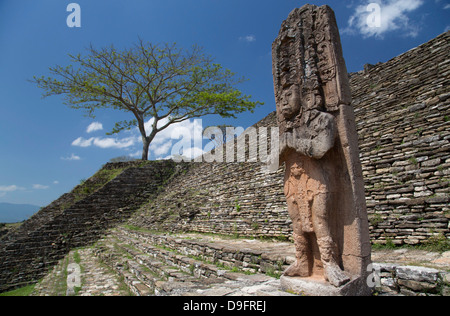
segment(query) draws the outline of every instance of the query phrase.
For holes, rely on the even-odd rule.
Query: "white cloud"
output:
[[[121,149],[130,147],[134,145],[135,143],[135,137],[130,137],[122,139],[110,138],[94,138],[93,143],[96,146],[104,149],[109,148],[116,148]]]
[[[45,190],[49,188],[49,186],[38,184],[33,184],[33,189],[40,190]]]
[[[150,152],[154,154],[157,157],[166,156],[175,145],[179,148],[187,149],[197,145],[201,146],[202,140],[203,125],[201,119],[197,119],[195,120],[188,120],[170,125],[169,127],[157,134],[157,135],[150,145]],[[145,125],[148,133],[152,130],[151,126],[154,121],[152,117]],[[166,119],[161,121],[159,127],[164,126],[169,121]]]
[[[446,4],[443,9],[446,10],[450,9],[450,4]]]
[[[72,161],[76,161],[81,160],[81,157],[78,156],[72,153],[71,156],[67,157],[61,157],[61,160]]]
[[[72,142],[72,146],[83,147],[87,147],[94,146],[105,149],[108,148],[116,148],[120,149],[127,148],[133,146],[136,142],[136,137],[128,137],[123,139],[111,138],[107,138],[93,137],[88,139],[82,138],[84,137],[80,137]]]
[[[249,35],[240,37],[239,36],[239,40],[245,42],[251,43],[256,41],[256,37],[253,35]]]
[[[142,150],[137,150],[139,151],[136,151],[127,155],[130,157],[133,158],[140,158],[142,154]]]
[[[360,2],[361,4],[356,7],[355,11],[348,21],[348,27],[343,30],[342,33],[352,34],[359,33],[365,38],[372,37],[383,38],[386,33],[394,31],[401,31],[404,36],[412,37],[416,37],[420,29],[418,25],[410,21],[408,14],[416,10],[424,4],[424,0],[365,0]],[[379,5],[381,9],[379,17],[381,23],[375,27],[371,22],[377,13],[373,9],[369,10],[369,5],[374,3]]]
[[[159,157],[166,157],[171,154],[171,150],[174,145],[181,146],[185,152],[185,156],[191,156],[201,151],[202,141],[203,124],[200,118],[195,120],[188,120],[178,123],[172,124],[157,134],[150,145],[149,154],[156,158]],[[142,141],[139,129],[136,127],[125,133],[123,138],[92,137],[90,138],[79,137],[72,142],[72,146],[85,148],[94,146],[102,149],[113,148],[120,149],[128,151],[127,155],[131,157],[140,157],[142,153]],[[154,118],[150,118],[144,125],[148,136],[151,132]],[[167,124],[170,118],[166,118],[157,123],[159,128]],[[75,157],[60,158],[66,160],[76,160]]]
[[[167,139],[164,143],[160,144],[156,144],[152,143],[151,146],[150,150],[156,155],[154,156],[161,156],[167,154],[172,147],[172,141],[168,140]]]
[[[25,188],[20,187],[16,185],[10,185],[8,186],[0,186],[0,192],[6,193],[7,192],[13,192],[19,190],[25,190]]]
[[[103,130],[103,126],[102,123],[96,122],[91,123],[89,126],[88,126],[86,131],[87,133],[91,133],[97,131]]]
[[[78,138],[72,142],[72,146],[83,147],[89,147],[91,146],[94,139],[95,138],[85,139],[82,137],[80,137]]]
[[[53,184],[57,185],[58,183],[59,185],[59,181],[55,180],[54,182],[53,180]]]
[[[7,186],[0,186],[0,197],[4,197],[8,193],[20,190],[25,190],[25,188],[17,186],[18,185],[11,185]]]

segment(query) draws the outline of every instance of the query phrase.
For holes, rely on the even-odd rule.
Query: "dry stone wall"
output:
[[[449,46],[450,31],[425,44],[385,63],[373,66],[366,66],[364,71],[351,75],[351,81],[354,107],[355,107],[366,189],[366,197],[370,219],[372,241],[380,243],[391,242],[395,244],[418,244],[438,236],[450,238],[449,230],[450,135],[450,69]]]
[[[291,222],[287,213],[283,190],[279,190],[283,185],[283,173],[282,169],[273,174],[266,174],[259,163],[185,163],[180,176],[175,178],[165,187],[165,191],[147,205],[130,220],[131,225],[157,230],[177,232],[178,231],[191,231],[207,233],[216,233],[229,235],[254,236],[262,237],[267,236],[284,238],[289,235]]]

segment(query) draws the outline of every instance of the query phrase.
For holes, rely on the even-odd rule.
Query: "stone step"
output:
[[[106,264],[115,262],[113,269],[124,278],[125,282],[133,293],[140,296],[149,295],[178,295],[189,292],[208,288],[213,284],[219,284],[224,283],[225,279],[211,277],[207,279],[202,277],[196,276],[192,267],[187,272],[185,267],[181,267],[174,264],[169,264],[165,261],[158,260],[153,256],[138,250],[125,242],[120,240],[113,240],[112,238],[101,241],[114,247],[103,247],[101,252],[97,252]],[[146,291],[141,291],[142,287]]]
[[[149,296],[153,295],[154,291],[149,285],[149,283],[143,281],[144,277],[140,274],[136,274],[134,269],[130,267],[130,270],[123,270],[118,273],[121,277],[123,277],[125,283],[133,294],[137,296]]]
[[[125,281],[131,279],[121,278],[115,272],[104,265],[94,253],[95,248],[84,248],[71,251],[68,255],[59,261],[54,267],[41,281],[36,284],[31,296],[123,296],[130,295],[132,287],[125,285]],[[69,278],[75,283],[75,275],[69,267],[75,264],[79,267],[79,284],[73,283],[69,285]],[[135,283],[135,287],[142,291],[146,289]]]
[[[223,277],[229,279],[234,279],[233,274],[229,273],[227,270],[221,269],[217,266],[176,253],[173,249],[169,250],[161,248],[145,243],[141,243],[138,241],[128,238],[124,236],[120,236],[120,239],[124,242],[136,247],[148,256],[148,258],[151,258],[150,265],[155,262],[163,263],[162,268],[167,267],[175,267],[185,273],[189,273],[194,275],[198,278],[204,277],[202,278]],[[173,273],[168,272],[168,277],[173,276]],[[148,259],[142,262],[146,264],[148,263]],[[163,274],[167,271],[166,269]]]
[[[128,288],[130,292],[137,296],[149,296],[154,294],[154,288],[149,280],[152,278],[146,273],[138,268],[138,264],[133,260],[126,258],[123,253],[120,253],[115,245],[104,240],[102,240],[94,251],[95,255],[105,264],[111,268],[123,281]]]
[[[276,242],[242,239],[221,238],[218,236],[210,236],[198,234],[180,234],[173,236],[169,235],[153,234],[149,232],[137,231],[119,227],[114,233],[116,237],[135,245],[145,252],[162,254],[168,260],[189,266],[196,263],[188,258],[200,258],[203,263],[198,266],[204,269],[207,276],[221,274],[223,271],[218,271],[217,266],[253,273],[266,273],[273,276],[280,276],[287,267],[295,261],[295,250],[293,244],[288,242]],[[205,261],[212,264],[204,264]]]
[[[178,253],[171,249],[147,243],[141,240],[126,235],[118,230],[116,230],[98,243],[96,254],[122,277],[135,295],[179,296],[184,295],[211,295],[215,296],[228,295],[289,295],[282,291],[278,279],[262,274],[246,274],[236,270],[231,271],[210,263]],[[135,284],[145,285],[149,290],[143,294]]]

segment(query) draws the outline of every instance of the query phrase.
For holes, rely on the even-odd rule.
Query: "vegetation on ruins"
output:
[[[129,49],[120,50],[112,46],[99,49],[90,46],[85,55],[69,55],[71,62],[66,66],[49,67],[51,76],[34,77],[31,81],[44,90],[44,96],[64,95],[64,103],[72,108],[85,110],[90,117],[95,117],[94,112],[99,109],[112,109],[133,114],[133,119],[117,122],[110,135],[137,126],[142,137],[143,145],[142,160],[148,160],[148,152],[150,144],[157,134],[171,125],[193,118],[214,114],[227,118],[246,111],[252,111],[258,105],[263,103],[250,101],[251,97],[236,89],[236,85],[244,81],[244,78],[237,78],[235,73],[225,69],[204,53],[203,48],[194,45],[191,49],[183,49],[174,44],[157,45],[140,41]],[[150,123],[151,130],[145,126]]]

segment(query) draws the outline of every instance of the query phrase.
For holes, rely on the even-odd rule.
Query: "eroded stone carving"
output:
[[[279,35],[272,46],[273,62],[273,70],[278,122],[280,129],[280,163],[285,162],[286,167],[285,180],[285,192],[289,213],[293,223],[296,252],[296,262],[285,271],[284,277],[322,277],[335,287],[358,283],[359,288],[346,293],[357,291],[367,295],[367,289],[359,281],[367,274],[366,269],[370,262],[370,247],[364,191],[353,110],[350,106],[351,96],[347,71],[343,57],[339,34],[333,11],[327,6],[306,5],[299,9],[295,9],[283,23]]]

